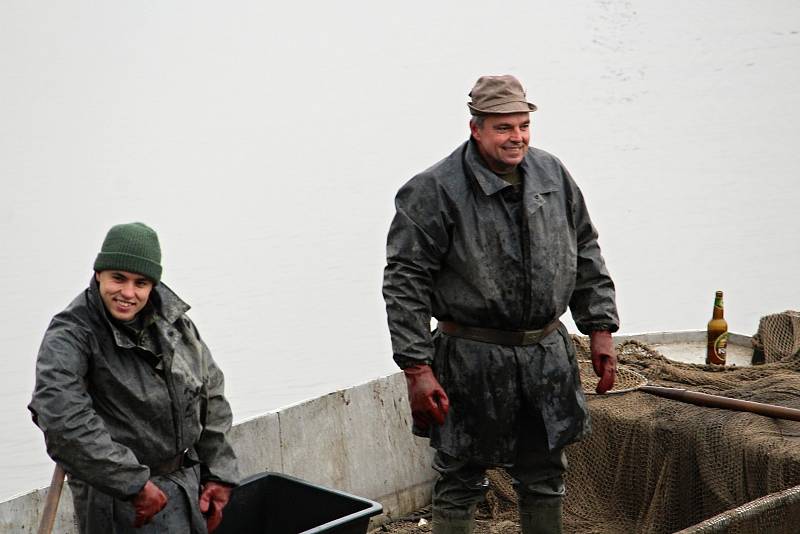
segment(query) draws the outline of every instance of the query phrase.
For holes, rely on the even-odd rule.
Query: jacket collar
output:
[[[468,170],[472,174],[484,193],[490,196],[508,187],[513,187],[488,168],[479,152],[475,140],[471,138],[467,141],[464,153],[464,163]],[[537,162],[533,153],[534,149],[530,146],[519,166],[525,185],[526,197],[529,193],[536,194],[561,190],[552,176],[545,172]]]
[[[155,316],[155,324],[160,326],[161,321],[171,326],[191,308],[167,286],[162,281],[154,286],[150,296],[148,305],[143,312],[149,308]],[[92,304],[110,327],[119,346],[133,346],[130,340],[122,332],[118,324],[110,318],[100,295],[98,282],[93,274],[88,290]]]
[[[464,158],[465,166],[467,167],[485,194],[490,196],[508,187],[513,187],[488,168],[479,152],[475,140],[471,138],[466,144]]]

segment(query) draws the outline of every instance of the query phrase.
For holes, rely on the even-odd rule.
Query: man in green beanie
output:
[[[157,533],[206,534],[218,526],[232,489],[240,479],[235,456],[227,435],[233,418],[224,393],[224,378],[191,320],[185,315],[190,307],[162,282],[161,250],[156,232],[142,223],[119,224],[110,229],[94,264],[94,274],[87,289],[51,321],[39,351],[36,368],[36,382],[29,410],[45,437],[48,454],[68,472],[80,534]]]

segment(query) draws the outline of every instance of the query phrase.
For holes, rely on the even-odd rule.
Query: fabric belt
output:
[[[184,451],[174,457],[159,463],[149,465],[151,476],[159,476],[172,473],[183,467],[186,451]]]
[[[560,321],[556,319],[542,328],[537,330],[502,330],[462,325],[451,321],[442,321],[438,322],[438,329],[450,336],[468,339],[476,341],[501,345],[518,346],[534,345],[559,327]]]

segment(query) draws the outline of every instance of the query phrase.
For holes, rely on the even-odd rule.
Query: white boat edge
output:
[[[411,420],[404,377],[399,372],[285,407],[237,423],[230,433],[245,476],[267,471],[279,472],[376,501],[383,505],[384,515],[378,518],[401,516],[428,504],[435,473],[430,466],[433,454],[426,439],[414,437],[410,432]],[[40,488],[0,502],[0,532],[36,531],[43,509],[47,488]],[[613,335],[615,343],[636,340],[655,345],[690,344],[698,347],[706,341],[706,331],[694,330]],[[54,533],[77,534],[70,491],[66,483],[59,505]],[[744,351],[751,349],[751,337],[732,333],[728,343]]]
[[[625,334],[615,334],[612,336],[616,344],[631,340],[637,340],[645,343],[652,344],[685,343],[705,343],[707,339],[707,334],[706,330],[682,330],[680,331],[671,331]],[[729,344],[752,348],[752,336],[730,332],[728,339]]]

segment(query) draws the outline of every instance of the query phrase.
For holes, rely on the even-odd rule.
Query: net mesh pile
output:
[[[785,311],[785,312],[764,316],[760,320],[757,334],[753,338],[754,347],[762,352],[766,363],[778,362],[797,355],[800,350],[800,312],[794,311]]]
[[[753,414],[716,409],[677,402],[634,390],[614,395],[588,395],[594,430],[587,439],[568,448],[567,496],[564,505],[564,532],[585,534],[662,533],[702,534],[721,532],[734,534],[769,533],[797,534],[800,527],[800,422],[777,420]],[[681,363],[668,360],[650,346],[633,340],[617,346],[620,364],[643,375],[649,383],[800,409],[800,356],[795,352],[774,362],[752,367],[716,367]],[[476,515],[476,534],[512,534],[520,532],[516,513],[516,497],[507,474],[500,469],[488,471],[491,487]],[[430,531],[430,512],[427,508],[403,519],[382,525],[374,533],[416,534]],[[579,359],[589,359],[588,338],[573,336]]]
[[[589,397],[594,430],[590,437],[568,449],[571,467],[567,474],[568,495],[565,504],[572,532],[599,534],[627,532],[645,533],[698,532],[761,533],[796,533],[800,524],[800,502],[796,492],[783,495],[779,493],[800,484],[800,424],[751,414],[690,405],[636,391],[618,395]],[[618,346],[620,363],[642,374],[653,384],[790,407],[800,409],[800,358],[792,356],[773,363],[751,367],[715,367],[672,362],[642,342],[630,341]],[[587,339],[574,338],[580,358],[589,358]],[[747,504],[774,493],[778,493],[760,507]],[[722,513],[715,527],[701,523]]]

